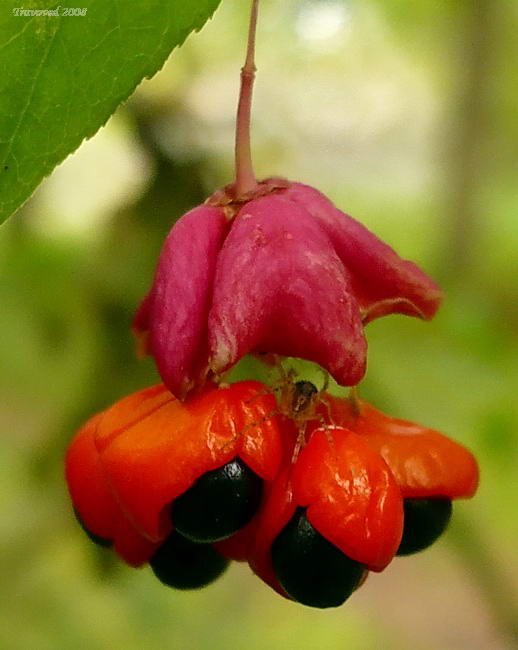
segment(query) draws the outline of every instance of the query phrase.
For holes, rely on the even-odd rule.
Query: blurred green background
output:
[[[172,56],[163,71],[142,86],[97,135],[60,166],[19,213],[0,230],[0,455],[2,603],[0,609],[0,647],[8,649],[267,649],[427,650],[448,649],[501,650],[518,646],[518,399],[518,298],[518,116],[518,3],[504,0],[349,0],[263,0],[258,41],[258,73],[254,109],[253,143],[257,176],[281,175],[316,186],[400,252],[423,266],[445,288],[447,299],[437,318],[430,324],[395,316],[369,324],[369,369],[360,394],[390,413],[435,427],[471,447],[481,465],[481,486],[475,500],[457,503],[451,527],[440,543],[424,554],[394,561],[382,575],[373,575],[342,609],[316,611],[282,600],[239,564],[206,591],[178,593],[161,586],[147,569],[131,570],[88,543],[73,519],[63,478],[63,454],[74,431],[89,415],[131,391],[158,380],[151,361],[136,361],[128,323],[150,281],[161,243],[174,220],[232,178],[234,118],[249,2],[224,0],[212,21]]]

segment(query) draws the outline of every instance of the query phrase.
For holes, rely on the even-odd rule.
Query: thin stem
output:
[[[350,389],[349,396],[348,398],[352,408],[353,414],[357,417],[361,415],[361,405],[359,397],[358,390],[357,386],[352,386]]]
[[[241,71],[241,83],[237,115],[235,151],[236,179],[235,188],[237,197],[244,195],[257,187],[257,183],[253,169],[252,163],[250,139],[251,107],[256,68],[255,63],[255,43],[259,0],[252,0],[252,5],[249,28],[247,53],[245,63]]]

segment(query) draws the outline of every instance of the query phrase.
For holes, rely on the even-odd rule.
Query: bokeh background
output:
[[[202,592],[180,593],[161,586],[148,569],[131,570],[88,543],[73,518],[63,478],[63,454],[74,431],[86,417],[127,393],[157,381],[152,362],[136,360],[128,323],[150,281],[162,240],[176,218],[232,178],[234,117],[249,2],[225,0],[201,33],[191,37],[152,81],[146,81],[100,132],[59,167],[21,211],[0,230],[0,494],[0,570],[2,578],[0,646],[7,649],[258,649],[436,650],[441,649],[502,650],[518,646],[518,399],[518,173],[517,3],[500,0],[300,0],[263,0],[258,43],[258,73],[254,110],[253,145],[258,176],[279,175],[313,184],[406,256],[420,263],[444,288],[448,299],[432,324],[396,316],[369,324],[369,371],[360,393],[388,412],[435,427],[469,446],[478,456],[483,476],[476,499],[456,504],[452,525],[440,543],[424,554],[394,561],[382,575],[375,575],[342,609],[317,611],[284,601],[251,575],[246,565],[233,565],[224,578]]]

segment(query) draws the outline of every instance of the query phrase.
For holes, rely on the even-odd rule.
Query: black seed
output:
[[[416,499],[404,499],[404,528],[402,540],[396,555],[409,555],[423,550],[436,541],[446,528],[450,520],[452,512],[452,505],[451,500],[444,498],[418,498]]]
[[[225,570],[229,566],[229,561],[217,552],[210,544],[198,544],[186,539],[176,532],[173,532],[159,549],[155,552],[150,561],[150,565],[157,578],[163,583],[168,586],[184,590],[202,588],[216,580]]]
[[[83,530],[90,540],[96,544],[100,546],[108,548],[112,546],[112,540],[107,539],[99,536],[90,531],[86,526],[82,520],[77,510],[74,507],[74,513],[77,520]]]
[[[262,480],[238,458],[220,468],[206,473],[190,488],[173,502],[171,517],[175,529],[185,537],[195,542],[206,543],[218,541],[229,537],[249,522],[259,507],[262,495]]]
[[[299,508],[294,516],[277,537],[272,546],[272,565],[281,585],[292,598],[305,605],[321,608],[335,607],[341,605],[353,592],[363,577],[365,566],[349,558],[314,529],[307,519],[304,509]]]

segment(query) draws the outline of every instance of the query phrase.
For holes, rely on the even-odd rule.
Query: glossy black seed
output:
[[[365,571],[365,566],[349,558],[314,529],[307,519],[305,509],[298,509],[294,516],[277,537],[272,546],[272,564],[276,575],[285,591],[295,600],[305,605],[320,608],[336,607],[344,603],[359,584]]]
[[[183,590],[202,588],[216,580],[225,570],[229,566],[229,561],[217,552],[210,544],[197,544],[181,536],[178,532],[173,532],[159,549],[155,552],[150,561],[150,565],[157,578],[163,583],[168,586]]]
[[[452,505],[451,500],[444,498],[418,498],[416,499],[404,499],[404,528],[402,540],[396,555],[409,555],[423,550],[436,541],[446,528],[450,520],[452,512]]]
[[[90,531],[86,526],[82,520],[77,510],[74,507],[74,513],[77,520],[83,530],[90,540],[96,544],[103,547],[108,548],[112,546],[112,540],[106,539],[99,536]]]
[[[229,537],[249,522],[259,507],[262,495],[262,480],[238,458],[236,458],[220,468],[206,473],[190,488],[173,502],[171,516],[174,528],[184,536],[193,541],[203,543],[215,542]]]

